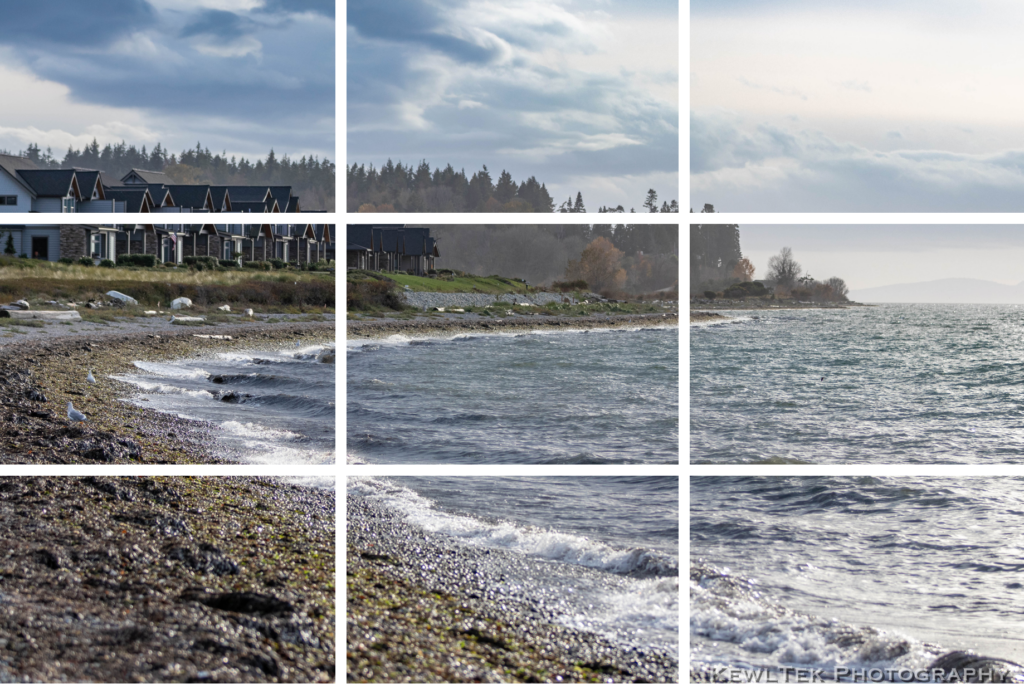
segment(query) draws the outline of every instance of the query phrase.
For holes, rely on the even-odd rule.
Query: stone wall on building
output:
[[[85,227],[76,225],[60,225],[60,258],[71,258],[76,260],[84,256],[88,256],[88,231]]]

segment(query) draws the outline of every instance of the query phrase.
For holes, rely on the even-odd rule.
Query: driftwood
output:
[[[14,310],[6,309],[0,311],[0,317],[24,320],[29,320],[34,319],[39,320],[62,321],[80,321],[82,316],[76,311],[49,311],[27,310]]]

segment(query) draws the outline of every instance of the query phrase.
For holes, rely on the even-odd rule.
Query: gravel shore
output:
[[[408,319],[346,320],[346,334],[349,339],[383,338],[399,334],[403,335],[446,336],[469,332],[504,333],[527,332],[533,330],[566,330],[579,329],[678,326],[678,317],[677,313],[653,314],[599,315],[574,317],[564,316],[512,316],[502,319],[457,317],[456,315]]]
[[[678,682],[678,657],[657,649],[617,644],[597,635],[553,624],[553,610],[557,610],[557,587],[546,597],[514,581],[527,566],[544,566],[544,572],[587,573],[597,571],[575,566],[564,567],[503,550],[470,548],[406,524],[397,513],[378,503],[356,495],[347,497],[348,680],[358,682],[537,682],[560,681],[615,682]]]
[[[295,486],[275,479],[238,477],[1,477],[0,492],[0,681],[215,682],[333,681],[335,675],[335,491]]]
[[[21,343],[0,346],[0,463],[196,463],[217,462],[208,424],[140,408],[120,399],[139,393],[135,387],[112,379],[108,376],[137,372],[134,361],[155,361],[204,355],[233,348],[276,350],[299,341],[305,345],[335,341],[334,322],[309,323],[252,323],[241,326],[183,327],[158,332],[126,331],[102,334],[66,334],[32,339]],[[66,410],[68,400],[89,418],[85,423],[70,423]],[[85,380],[90,368],[98,383],[89,385]],[[231,340],[202,338],[196,335],[231,336]]]
[[[690,311],[690,323],[720,320],[728,320],[729,317],[720,314],[701,311]]]

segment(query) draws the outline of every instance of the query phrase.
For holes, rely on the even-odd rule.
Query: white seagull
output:
[[[85,415],[73,407],[73,403],[69,400],[67,410],[68,408],[68,417],[71,421],[76,422],[85,422],[87,419]]]
[[[88,383],[92,384],[96,384],[96,380],[93,375],[90,369],[86,379]]]

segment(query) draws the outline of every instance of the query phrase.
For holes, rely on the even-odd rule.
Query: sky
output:
[[[1020,37],[1024,29],[1024,4],[1013,0],[977,0],[967,3],[942,0],[837,0],[827,3],[795,0],[691,0],[690,88],[691,206],[713,203],[718,211],[1021,211],[1024,206],[1024,102],[1018,90],[1024,71]]]
[[[590,212],[602,205],[641,208],[649,187],[663,200],[679,199],[678,4],[675,0],[352,0],[348,1],[348,162],[381,165],[388,159],[414,165],[425,159],[432,167],[450,165],[471,175],[486,165],[494,180],[506,169],[517,183],[533,175],[546,185],[557,205],[580,192]]]
[[[740,227],[741,251],[756,267],[754,279],[764,278],[769,258],[785,247],[791,247],[795,259],[807,273],[821,281],[834,276],[842,278],[851,290],[952,278],[971,278],[1012,285],[1024,282],[1024,226],[958,225],[908,225],[784,226],[753,225]]]
[[[100,144],[125,142],[150,149],[158,142],[173,153],[200,143],[214,152],[263,159],[272,147],[279,157],[311,155],[335,160],[334,0],[46,0],[46,2],[5,2],[0,31],[0,78],[5,94],[0,100],[0,148],[16,154],[33,142],[62,160],[69,146],[80,149],[95,138]]]

